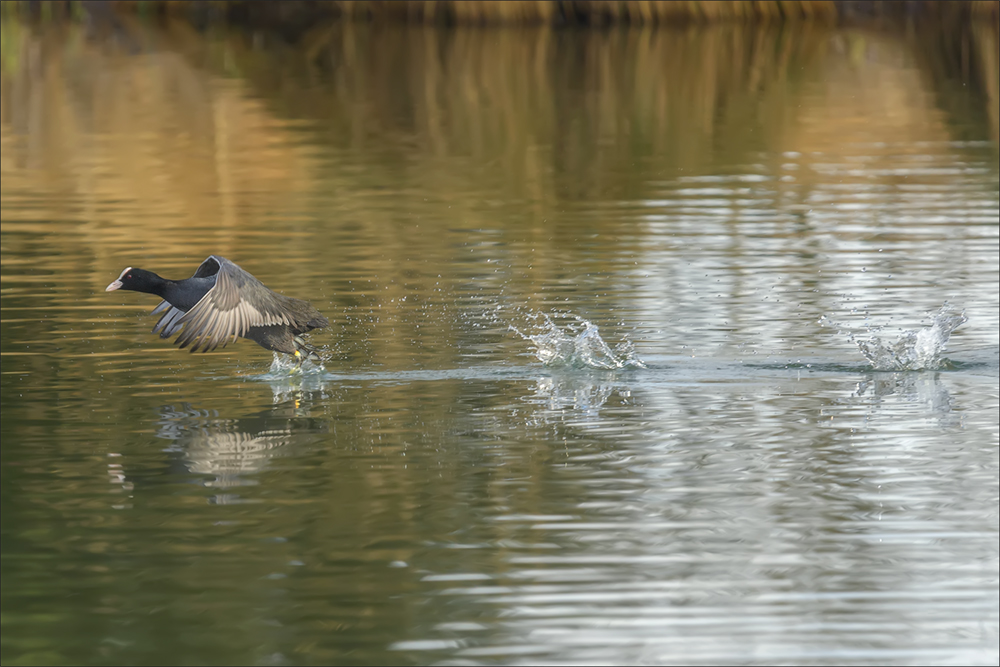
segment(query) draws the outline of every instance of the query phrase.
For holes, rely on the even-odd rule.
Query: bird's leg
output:
[[[317,353],[315,349],[299,336],[295,336],[294,340],[296,345],[296,356],[301,355],[301,360],[303,361],[307,358],[318,364],[321,362],[321,358]]]

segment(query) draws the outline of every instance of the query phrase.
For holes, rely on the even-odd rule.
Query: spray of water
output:
[[[322,361],[318,362],[313,361],[307,357],[300,364],[293,356],[275,352],[273,355],[273,360],[268,372],[274,376],[277,377],[301,374],[304,375],[314,375],[324,372],[325,368]]]
[[[566,365],[602,369],[645,368],[645,364],[638,358],[631,342],[626,340],[612,348],[602,338],[597,326],[587,320],[572,314],[552,315],[530,311],[524,317],[524,323],[519,326],[512,323],[508,324],[508,329],[534,345],[534,354],[545,365]],[[555,318],[559,319],[562,324],[557,323]]]
[[[877,371],[930,370],[942,368],[946,362],[943,355],[952,332],[968,319],[963,311],[956,310],[946,302],[938,311],[928,314],[925,326],[912,330],[903,330],[893,341],[882,335],[883,327],[869,326],[866,333],[861,335],[850,333],[848,337]]]

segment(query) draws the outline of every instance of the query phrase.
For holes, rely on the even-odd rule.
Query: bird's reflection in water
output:
[[[281,405],[255,416],[240,418],[222,418],[217,410],[196,408],[188,404],[159,407],[160,417],[157,423],[157,437],[173,441],[166,451],[178,455],[187,471],[204,476],[203,486],[220,490],[210,501],[219,504],[241,502],[240,496],[234,492],[236,487],[257,485],[255,476],[266,469],[274,458],[289,454],[294,445],[303,445],[328,432],[328,423],[324,420],[302,416],[298,401]]]

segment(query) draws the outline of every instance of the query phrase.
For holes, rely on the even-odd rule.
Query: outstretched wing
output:
[[[168,338],[178,331],[181,326],[179,321],[186,312],[172,306],[168,301],[162,301],[150,314],[157,314],[166,310],[165,314],[160,318],[152,330],[153,333],[159,333],[161,338]]]
[[[282,297],[271,291],[251,275],[232,262],[221,257],[211,255],[194,274],[198,277],[210,259],[218,264],[215,285],[187,312],[175,317],[168,311],[160,321],[164,323],[163,330],[172,332],[183,326],[183,330],[175,342],[182,348],[191,345],[192,352],[200,350],[207,352],[244,335],[251,326],[293,325],[292,319],[282,309]]]
[[[161,338],[168,338],[181,329],[182,325],[180,320],[187,311],[177,307],[164,300],[150,313],[155,315],[166,310],[151,331],[159,334]],[[213,276],[218,272],[221,265],[214,256],[210,256],[198,266],[191,278],[205,278]]]

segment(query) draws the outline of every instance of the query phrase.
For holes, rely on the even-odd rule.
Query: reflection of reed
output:
[[[133,26],[134,42],[147,46],[136,56],[82,41],[71,26],[37,34],[23,27],[4,63],[2,114],[5,180],[20,176],[24,167],[40,168],[53,189],[79,192],[85,208],[95,213],[110,201],[121,203],[99,215],[111,224],[101,226],[94,252],[100,255],[109,240],[139,242],[166,255],[240,254],[233,231],[248,228],[269,200],[283,208],[312,191],[318,178],[350,211],[360,208],[371,187],[339,169],[321,168],[255,97],[279,100],[284,115],[313,122],[321,137],[342,148],[369,154],[386,170],[381,182],[391,187],[405,169],[407,181],[447,198],[453,219],[489,218],[482,205],[491,192],[528,201],[536,225],[566,198],[643,198],[649,196],[636,171],[648,172],[650,159],[666,178],[683,164],[687,171],[711,168],[721,141],[727,154],[797,143],[801,129],[794,121],[826,110],[793,102],[802,83],[824,67],[827,51],[845,40],[814,24],[791,30],[736,27],[572,33],[547,31],[441,31],[335,25],[320,28],[303,40],[302,51],[275,48],[266,59],[239,32],[209,42],[179,22],[161,31]],[[922,93],[913,81],[876,81],[868,91],[895,114],[918,116],[932,111],[912,99]],[[824,148],[836,152],[854,115],[827,115],[818,129],[831,139]],[[987,74],[996,72],[995,33],[976,31],[976,50]],[[896,120],[892,125],[901,136],[928,123]],[[179,240],[184,247],[172,248],[171,228],[200,230]],[[196,61],[220,73],[236,70],[239,80],[222,79],[192,65]],[[383,229],[387,221],[374,212],[360,221]],[[996,84],[986,84],[994,127]],[[137,212],[155,219],[155,226],[133,225]],[[885,97],[902,89],[914,90],[909,99]]]
[[[934,89],[952,93],[940,96],[940,103],[957,122],[969,122],[984,112],[993,141],[1000,141],[1000,58],[998,24],[994,21],[965,22],[954,20],[945,25],[920,31],[914,40],[922,46],[913,50],[921,61],[922,69],[931,74]],[[958,81],[964,84],[960,93],[954,92]]]
[[[82,26],[53,26],[36,31],[13,21],[4,21],[4,32],[16,32],[3,66],[3,142],[5,182],[28,172],[43,178],[32,185],[73,194],[92,224],[86,236],[98,258],[108,253],[108,241],[139,242],[172,256],[194,252],[232,252],[233,230],[243,225],[242,211],[249,193],[264,202],[276,191],[291,197],[305,180],[307,161],[297,147],[275,133],[274,122],[259,102],[251,99],[232,81],[211,77],[190,64],[185,48],[193,40],[203,43],[181,24],[169,31],[171,48],[162,43],[163,34],[145,29],[122,17],[120,31],[128,40],[89,42]],[[203,250],[192,250],[200,238],[170,234],[171,228],[205,228]],[[154,225],[136,224],[143,216],[156,221]],[[67,217],[79,217],[80,209],[63,211]],[[129,48],[114,46],[127,41]]]
[[[993,142],[1000,142],[1000,47],[1000,37],[997,23],[978,22],[969,26],[972,34],[973,53],[978,62],[978,68],[981,75],[978,80],[986,95],[986,109],[989,116],[988,123],[992,133]]]
[[[566,280],[560,259],[609,227],[601,215],[564,215],[568,202],[644,202],[662,197],[662,184],[680,175],[718,172],[757,162],[779,174],[785,150],[802,152],[794,185],[779,185],[800,202],[826,175],[811,168],[809,150],[834,164],[856,156],[850,141],[891,140],[930,153],[948,151],[951,129],[927,92],[951,70],[928,81],[901,39],[807,23],[796,27],[720,25],[710,27],[594,31],[433,29],[342,23],[316,27],[295,47],[233,32],[198,33],[182,20],[142,26],[121,14],[115,40],[90,39],[101,31],[77,25],[34,26],[5,19],[0,108],[0,155],[4,192],[43,192],[26,206],[4,204],[5,252],[4,271],[38,269],[84,276],[89,292],[99,292],[123,261],[153,263],[169,277],[189,271],[190,261],[214,253],[260,260],[266,282],[292,258],[305,267],[278,280],[290,293],[307,293],[320,271],[368,280],[353,292],[334,284],[330,313],[345,312],[361,325],[393,332],[381,339],[361,333],[367,359],[409,358],[414,341],[437,346],[446,365],[454,362],[457,322],[428,309],[415,314],[405,296],[434,299],[434,290],[468,283],[470,247],[491,248],[494,238],[461,233],[461,243],[446,242],[450,230],[505,230],[525,242],[496,250],[507,272],[476,279],[500,281],[517,274],[528,285],[550,285]],[[982,64],[992,132],[996,132],[996,31],[989,26],[948,47],[950,53],[971,45],[969,62]],[[620,249],[611,244],[586,249],[593,273],[614,272]],[[45,234],[57,252],[35,253],[33,244]],[[899,178],[886,167],[872,179],[893,185]],[[538,294],[524,294],[526,306],[545,309]],[[409,210],[418,201],[429,201],[424,211]],[[9,290],[4,307],[21,297]]]
[[[322,100],[307,90],[283,89],[291,112],[323,119],[335,137],[351,146],[403,150],[415,141],[427,158],[468,157],[456,165],[456,175],[489,179],[478,187],[511,189],[519,196],[551,200],[560,195],[598,197],[630,186],[629,170],[637,158],[654,155],[672,165],[708,163],[719,128],[719,109],[745,110],[752,97],[763,112],[787,103],[788,85],[814,72],[825,50],[825,27],[808,25],[797,31],[729,26],[708,29],[650,30],[574,33],[547,31],[440,31],[397,28],[324,28],[304,41],[317,66],[334,68],[335,94]],[[770,136],[780,132],[787,120],[780,113],[733,117],[746,135],[747,123]],[[273,95],[271,82],[251,76],[251,80]],[[343,108],[364,109],[365,114],[344,114]]]

